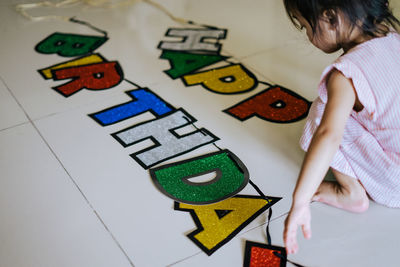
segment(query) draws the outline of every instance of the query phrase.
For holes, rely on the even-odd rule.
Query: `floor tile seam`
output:
[[[188,256],[182,259],[176,261],[170,264],[166,265],[166,267],[174,266],[175,265],[183,262],[191,258],[201,254],[202,253],[204,252],[200,251],[196,253]]]
[[[278,50],[292,45],[299,41],[298,40],[292,39],[293,40],[288,40],[285,44],[277,46],[270,47],[262,50],[258,50],[258,51],[253,53],[238,57],[236,58],[241,61],[253,57],[263,54],[267,54],[273,52],[274,50]]]
[[[289,211],[288,211],[286,212],[285,212],[277,216],[271,218],[269,221],[269,223],[271,223],[274,221],[275,221],[283,217],[288,215],[289,213]],[[242,233],[241,232],[238,236],[242,235],[255,229],[263,226],[267,224],[268,224],[268,221],[264,221],[266,222],[262,223],[259,225],[247,230]],[[312,204],[317,202],[315,202],[311,202],[310,205],[310,206],[314,205]]]
[[[66,110],[50,113],[40,116],[36,118],[32,118],[31,121],[34,122],[38,122],[46,119],[51,117],[63,114],[68,114],[68,113],[76,111],[86,106],[87,106],[87,104],[84,104],[80,105],[66,109]],[[97,103],[97,101],[96,101],[89,104],[90,105]]]
[[[55,152],[39,130],[34,122],[13,93],[6,83],[0,74],[0,79],[3,83],[13,98],[24,113],[29,121],[25,123],[30,123],[45,144],[62,168],[81,195],[89,207],[96,216],[100,222],[116,244],[118,248],[119,248],[126,258],[131,266],[134,267],[134,265],[132,261],[117,239],[105,223],[99,214],[89,200],[67,169]]]
[[[239,57],[237,57],[233,56],[229,58],[232,59],[233,59],[241,64],[245,65],[243,66],[254,72],[263,78],[264,80],[261,81],[267,82],[272,84],[276,84],[275,83],[273,80],[266,76],[261,72],[255,69],[255,68],[248,64],[243,63],[243,58]],[[229,52],[225,50],[225,52],[229,53]],[[260,79],[257,80],[260,81]],[[227,62],[229,62],[228,60]]]
[[[47,118],[71,112],[76,111],[85,107],[90,106],[95,104],[99,104],[108,100],[109,99],[114,97],[121,93],[121,92],[118,91],[111,93],[110,94],[108,97],[102,98],[95,100],[90,101],[92,102],[87,103],[83,103],[73,107],[71,107],[61,111],[50,113],[40,116],[36,118],[31,118],[32,122],[36,122]],[[133,90],[131,89],[127,89],[122,92]],[[109,105],[105,105],[104,108],[108,107],[109,107]],[[104,109],[103,108],[99,108],[102,109]]]
[[[119,248],[126,258],[131,266],[134,267],[134,265],[132,261],[120,243],[101,217],[100,215],[94,207],[86,195],[72,176],[55,152],[35,124],[34,121],[30,120],[30,122],[40,136],[41,138],[53,155],[68,176],[71,181],[80,193],[83,198],[89,207],[95,215],[113,240],[117,246]]]
[[[16,128],[23,125],[28,124],[30,124],[30,121],[28,121],[20,123],[10,126],[0,129],[0,133],[11,129]]]
[[[31,118],[32,122],[36,122],[55,116],[62,114],[64,114],[78,110],[84,107],[96,104],[101,104],[99,103],[104,102],[111,98],[116,96],[121,93],[125,93],[130,91],[133,90],[144,88],[149,88],[153,86],[166,84],[165,83],[159,82],[153,82],[151,85],[147,86],[141,86],[136,88],[126,89],[121,92],[117,92],[113,93],[106,99],[107,98],[97,100],[93,100],[92,102],[79,105],[62,111],[50,113],[45,115],[40,116],[36,118]],[[101,110],[110,106],[110,105],[106,105],[103,107],[98,109],[100,109]],[[120,102],[111,105],[114,105],[118,105],[126,102]],[[29,123],[29,121],[25,122],[23,123]],[[126,101],[129,101],[128,97]],[[2,130],[4,129],[0,129],[0,133]],[[88,115],[90,114],[85,114]]]
[[[166,84],[161,81],[159,82],[152,82],[147,86],[142,86],[138,84],[133,84],[130,80],[124,79],[127,82],[132,84],[132,86],[136,86],[138,87],[128,89],[120,90],[122,91],[117,90],[111,93],[110,94],[107,98],[101,98],[97,100],[92,100],[91,102],[87,103],[83,103],[79,105],[60,111],[47,114],[40,116],[36,118],[31,118],[32,121],[35,122],[54,116],[78,110],[84,107],[96,104],[101,104],[99,103],[104,102],[113,97],[120,95],[121,93],[125,93],[129,91],[144,88],[149,88],[153,86],[161,85]],[[105,108],[110,106],[105,104],[104,108]],[[129,101],[128,97],[126,101]],[[15,96],[14,99],[16,99]],[[116,103],[119,104],[121,103]],[[0,131],[2,130],[1,128]]]
[[[153,88],[151,87],[162,86],[166,84],[171,84],[176,81],[174,80],[169,79],[157,81],[149,81],[148,83],[142,84],[137,83],[136,81],[132,79],[124,78],[124,81],[131,84],[132,86],[136,86],[136,88],[132,88],[124,90],[123,93],[133,90],[146,88],[151,89]],[[163,69],[162,72],[164,72]]]
[[[267,82],[273,85],[274,85],[278,84],[272,79],[268,77],[263,73],[260,71],[259,71],[254,67],[249,64],[246,64],[245,66],[252,71],[261,77],[264,80],[259,79],[257,80]]]
[[[253,230],[258,228],[263,227],[263,226],[268,224],[268,221],[266,221],[262,223],[257,226],[252,227],[251,229],[247,229],[247,230],[239,234],[238,236],[241,236]],[[283,217],[285,216],[290,212],[286,212],[282,214],[272,218],[269,220],[269,224],[270,224],[275,221],[278,220]]]
[[[255,229],[262,227],[268,223],[267,221],[265,222],[260,224],[244,231],[244,230],[242,231],[231,240],[228,243],[231,241],[235,240],[249,232],[254,230]],[[185,261],[202,253],[204,252],[200,250],[200,251],[194,254],[193,254],[181,259],[167,265],[165,266],[168,267],[173,266],[177,264],[181,263]],[[271,223],[274,221],[279,219],[288,214],[288,212],[282,214],[277,216],[270,219],[269,223]]]
[[[9,87],[7,85],[5,81],[1,75],[0,76],[0,80],[1,82],[7,90],[8,92],[16,103],[20,109],[24,112],[26,122],[25,120],[24,122],[9,126],[5,128],[0,129],[0,132],[4,130],[7,130],[15,127],[20,126],[24,124],[30,123],[29,119],[20,104],[16,99],[14,95],[11,91]]]

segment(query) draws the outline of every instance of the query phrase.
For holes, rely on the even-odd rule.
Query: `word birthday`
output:
[[[209,256],[230,240],[252,221],[281,199],[274,197],[243,195],[237,195],[249,182],[249,172],[241,160],[230,151],[226,149],[175,163],[158,166],[163,162],[206,145],[213,144],[220,139],[206,129],[202,128],[183,135],[176,133],[179,129],[194,124],[197,120],[184,109],[175,107],[160,97],[148,88],[137,88],[124,92],[133,100],[119,104],[88,115],[102,127],[106,127],[148,112],[156,118],[128,127],[110,135],[125,148],[150,139],[154,145],[130,155],[143,169],[148,170],[155,186],[163,193],[175,201],[174,210],[189,212],[198,228],[187,236]],[[220,94],[236,94],[248,92],[256,88],[259,82],[255,76],[241,64],[230,63],[224,67],[214,68],[204,71],[199,70],[228,59],[220,54],[221,46],[219,40],[226,37],[227,30],[214,28],[200,29],[182,29],[174,28],[167,31],[166,36],[182,38],[178,41],[161,41],[158,47],[162,50],[161,58],[169,60],[171,68],[165,72],[173,79],[181,78],[186,86],[200,85],[210,91]],[[64,84],[52,88],[67,99],[82,90],[104,90],[113,88],[125,80],[123,70],[118,61],[109,61],[94,51],[108,40],[107,34],[100,36],[85,35],[56,32],[39,42],[34,49],[40,54],[55,54],[72,59],[38,70],[44,79],[51,79],[55,81],[66,80]],[[310,106],[310,102],[293,92],[280,86],[270,86],[261,92],[223,111],[242,121],[254,116],[271,122],[286,123],[297,121],[305,117]],[[207,174],[216,174],[211,181],[194,183],[193,179]]]

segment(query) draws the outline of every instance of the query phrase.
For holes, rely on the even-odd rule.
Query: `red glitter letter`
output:
[[[274,246],[269,245],[250,241],[246,241],[245,253],[245,257],[243,267],[262,267],[266,266],[271,267],[285,267],[286,265],[287,257],[285,249],[286,248]]]
[[[241,102],[236,105],[223,111],[242,121],[246,120],[254,115],[268,121],[280,123],[288,123],[297,121],[303,119],[307,114],[310,106],[310,102],[290,90],[278,86],[274,86],[267,89],[258,94],[247,99]]]
[[[75,93],[84,88],[92,90],[98,90],[107,89],[115,86],[120,83],[123,77],[122,71],[118,63],[119,62],[103,62],[90,65],[67,68],[52,71],[54,80],[60,80],[72,78],[72,81],[57,87],[52,87],[56,90],[66,97],[67,97]]]

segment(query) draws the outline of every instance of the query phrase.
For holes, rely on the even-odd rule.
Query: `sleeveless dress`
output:
[[[337,69],[353,82],[359,100],[365,108],[358,112],[353,110],[346,124],[342,142],[330,165],[335,170],[359,180],[371,198],[378,203],[390,207],[400,207],[400,37],[398,33],[390,32],[385,37],[375,38],[358,45],[340,57],[324,70],[318,89],[318,96],[311,106],[300,142],[302,149],[307,151],[313,135],[321,120],[327,100],[326,77],[333,69]]]

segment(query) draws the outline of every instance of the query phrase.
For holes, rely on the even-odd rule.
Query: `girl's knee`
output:
[[[358,185],[356,184],[353,188],[349,189],[350,198],[353,206],[353,211],[357,213],[362,213],[367,211],[369,207],[369,199],[367,194],[365,190],[361,184],[357,181]]]
[[[341,187],[350,192],[366,193],[364,188],[358,179],[344,174],[333,169],[332,168],[332,173],[333,173],[337,181]]]
[[[357,201],[355,209],[355,212],[360,213],[366,212],[369,208],[369,200],[365,193],[365,196],[362,197]]]
[[[342,193],[347,196],[348,203],[349,207],[349,210],[358,213],[362,213],[367,211],[369,207],[369,199],[367,194],[363,186],[360,181],[355,178],[346,175],[335,170],[332,171],[337,181],[342,189]]]

